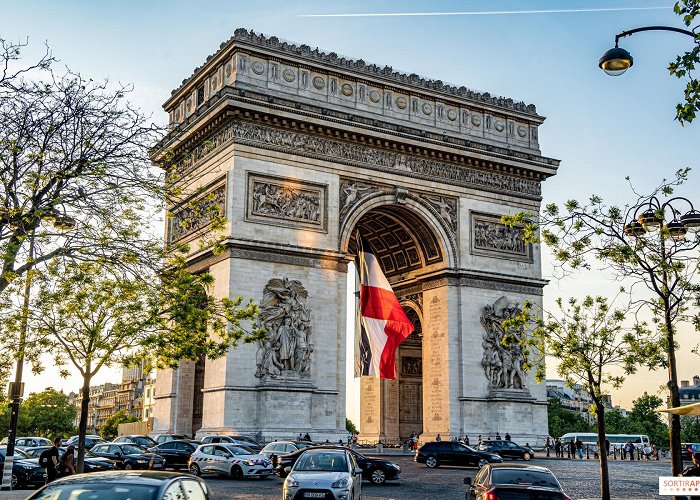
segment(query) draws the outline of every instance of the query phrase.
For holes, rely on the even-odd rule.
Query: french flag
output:
[[[371,253],[369,245],[360,234],[357,239],[357,255],[355,261],[360,281],[360,304],[359,375],[390,379],[396,379],[395,353],[398,346],[414,331],[414,326],[405,314],[388,281],[382,272],[378,259]]]

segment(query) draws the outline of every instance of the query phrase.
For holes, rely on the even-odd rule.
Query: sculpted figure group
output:
[[[492,305],[485,306],[481,319],[481,323],[485,330],[482,345],[484,349],[482,364],[491,387],[499,389],[525,389],[525,371],[523,367],[525,361],[520,343],[522,331],[508,331],[514,337],[514,341],[506,346],[501,343],[506,332],[501,324],[504,320],[515,317],[520,311],[517,305],[511,305],[504,295]]]

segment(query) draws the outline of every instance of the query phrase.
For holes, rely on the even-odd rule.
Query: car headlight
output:
[[[248,466],[253,466],[254,464],[255,463],[251,460],[244,460],[243,463]]]
[[[331,488],[343,488],[347,487],[349,483],[347,478],[343,478],[338,480],[331,484]]]
[[[294,488],[299,487],[299,483],[296,479],[291,476],[288,476],[285,481],[287,487],[292,487]]]
[[[148,460],[140,459],[135,461],[138,463],[143,464],[144,464],[148,462]]]

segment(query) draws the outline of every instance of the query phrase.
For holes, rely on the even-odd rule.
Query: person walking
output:
[[[53,481],[57,478],[59,466],[59,448],[62,440],[58,437],[54,439],[53,446],[41,453],[38,464],[45,468],[47,475],[46,484],[47,484]]]
[[[482,438],[481,434],[479,434],[477,440],[477,447],[479,447],[482,443]]]
[[[505,435],[505,439],[506,441],[510,441],[511,439],[511,437],[509,433],[506,433]]]
[[[573,437],[568,444],[568,458],[570,459],[575,458],[576,446]]]
[[[576,445],[576,449],[578,456],[579,459],[583,459],[583,453],[584,449],[583,448],[583,444],[581,440],[577,438],[575,445]]]
[[[441,435],[438,433],[435,439],[436,442],[438,442],[442,441]]]
[[[497,440],[501,440],[501,437],[499,433],[497,431],[496,436],[495,440],[496,439]]]
[[[60,461],[60,475],[65,476],[72,475],[76,473],[75,466],[75,445],[69,445],[65,452],[62,455]]]
[[[606,457],[610,455],[610,443],[609,439],[606,438],[604,444],[606,453]]]
[[[555,456],[558,458],[562,458],[561,440],[557,437],[554,442]]]
[[[470,445],[470,441],[468,435],[465,435],[464,440],[465,441],[463,441],[465,445],[469,446]]]
[[[308,432],[304,435],[303,440],[306,441],[311,441],[311,438]]]

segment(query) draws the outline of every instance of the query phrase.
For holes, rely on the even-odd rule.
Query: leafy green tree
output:
[[[118,428],[119,424],[126,423],[135,422],[139,420],[137,417],[129,414],[123,410],[120,410],[115,413],[106,419],[104,424],[100,430],[100,435],[105,439],[109,441],[113,440],[118,434]]]
[[[561,401],[556,398],[548,398],[548,424],[549,434],[554,437],[560,437],[566,433],[575,432],[591,432],[591,427],[587,421],[580,414],[569,411],[564,408]]]
[[[355,425],[350,419],[346,417],[346,428],[347,432],[351,434],[355,434],[359,432]]]
[[[700,81],[694,77],[692,72],[696,69],[696,65],[700,64],[700,33],[698,29],[700,26],[696,26],[693,30],[695,34],[695,45],[692,49],[677,57],[677,59],[669,64],[669,73],[679,78],[687,78],[686,88],[684,92],[684,102],[677,104],[676,109],[677,110],[676,119],[682,124],[685,122],[692,122],[696,117],[697,112],[700,111]],[[684,24],[689,27],[700,13],[700,0],[680,0],[674,6],[675,13],[682,17]]]
[[[649,436],[651,442],[663,446],[668,446],[668,427],[663,421],[661,415],[655,410],[663,405],[663,401],[660,397],[643,392],[645,393],[637,399],[633,401],[633,408],[627,415],[628,433],[634,433],[645,434]]]
[[[48,388],[41,392],[30,394],[22,404],[20,414],[25,414],[29,429],[25,430],[26,434],[38,435],[51,438],[58,435],[65,436],[70,434],[75,428],[74,424],[77,413],[75,406],[69,402],[68,396],[63,393],[52,388]]]
[[[538,218],[531,214],[522,213],[502,218],[506,224],[523,224],[524,238],[529,242],[539,241],[537,230],[541,229],[541,240],[551,248],[560,276],[565,276],[573,270],[588,269],[600,264],[614,281],[625,284],[635,316],[639,314],[650,316],[655,326],[656,343],[664,353],[663,358],[654,356],[646,363],[650,369],[669,368],[668,386],[671,406],[676,407],[680,405],[676,357],[676,328],[679,323],[693,324],[697,330],[700,324],[696,306],[700,303],[700,285],[696,280],[700,267],[698,252],[700,245],[700,235],[690,232],[684,237],[680,237],[664,225],[649,231],[629,230],[628,224],[637,223],[636,216],[650,209],[654,217],[669,221],[681,216],[670,208],[651,208],[670,200],[676,188],[687,180],[690,169],[677,170],[674,180],[664,180],[650,195],[644,196],[633,190],[634,199],[631,204],[623,207],[606,204],[601,197],[594,195],[584,204],[569,199],[562,207],[548,203]],[[680,417],[672,414],[669,432],[673,475],[681,474],[683,467],[680,452]],[[685,201],[674,200],[684,211],[691,208]]]
[[[619,410],[615,409],[606,412],[605,417],[605,434],[629,434],[629,427],[627,421],[627,417],[622,414]]]
[[[682,416],[681,419],[681,438],[683,442],[689,442],[696,443],[700,442],[700,418],[696,416]]]
[[[547,312],[541,316],[532,303],[526,302],[517,317],[503,322],[506,332],[503,342],[508,343],[519,339],[528,363],[535,366],[535,377],[539,382],[545,379],[544,356],[550,356],[559,360],[557,371],[569,387],[580,384],[593,400],[592,411],[596,418],[599,449],[605,449],[605,414],[604,387],[619,387],[625,379],[622,375],[611,376],[610,371],[614,367],[620,368],[627,374],[635,373],[638,365],[655,360],[655,344],[647,341],[648,332],[639,326],[632,331],[624,330],[625,310],[610,308],[607,298],[588,296],[581,301],[571,298],[565,306],[561,298],[556,301],[559,309],[556,315]],[[600,473],[600,493],[603,500],[610,500],[609,472],[606,453],[599,453]],[[532,331],[530,335],[521,334],[526,328]]]

